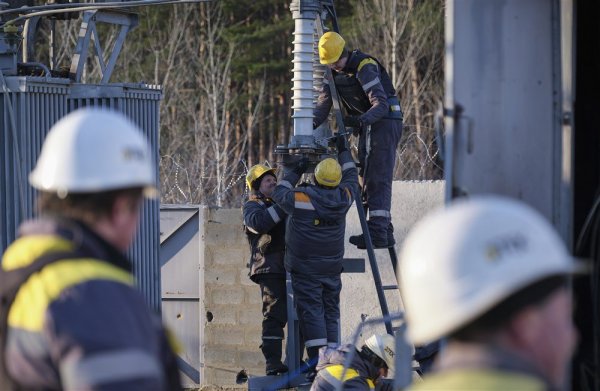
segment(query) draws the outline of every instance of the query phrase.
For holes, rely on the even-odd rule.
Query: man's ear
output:
[[[128,216],[138,208],[139,208],[141,203],[142,199],[141,197],[132,197],[124,194],[116,197],[113,203],[110,218],[113,223],[119,222],[119,219],[124,218]]]
[[[544,327],[542,317],[538,308],[534,306],[528,306],[512,317],[512,318],[508,323],[508,328],[512,339],[525,346],[529,346],[533,343],[536,343],[539,333],[540,327]]]
[[[126,197],[121,196],[117,196],[114,200],[109,218],[112,223],[117,223],[121,217],[123,217],[128,208],[127,207],[128,201],[127,203]]]

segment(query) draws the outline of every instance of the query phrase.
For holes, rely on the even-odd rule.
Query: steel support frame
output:
[[[128,32],[138,25],[138,15],[133,13],[111,10],[95,10],[84,12],[76,46],[74,52],[70,68],[70,77],[77,83],[81,82],[81,79],[88,55],[90,44],[90,39],[94,41],[93,52],[99,66],[101,75],[101,84],[105,84],[109,81],[115,66],[117,58],[121,50]],[[112,49],[106,61],[98,33],[96,27],[97,22],[111,24],[120,26],[120,31]]]

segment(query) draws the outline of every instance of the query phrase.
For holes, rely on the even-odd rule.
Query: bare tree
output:
[[[184,29],[179,30],[184,16],[174,13],[171,21],[174,33],[178,34],[180,38],[171,40],[162,73],[165,88],[163,126],[165,133],[161,139],[162,144],[161,180],[163,184],[163,202],[187,202],[208,204],[221,207],[228,204],[232,195],[232,187],[238,185],[245,172],[244,166],[240,164],[245,151],[248,129],[235,130],[235,120],[241,116],[235,104],[239,98],[231,80],[231,64],[235,46],[223,39],[224,19],[220,5],[216,3],[190,7],[183,10],[188,19]]]
[[[438,159],[438,148],[435,142],[434,121],[434,114],[438,104],[443,99],[443,15],[444,5],[442,0],[357,0],[355,18],[357,24],[361,26],[351,37],[358,47],[369,48],[368,53],[380,59],[388,71],[396,89],[399,93],[404,114],[404,126],[403,139],[398,151],[398,162],[394,177],[404,179],[427,179],[440,178],[442,171]]]

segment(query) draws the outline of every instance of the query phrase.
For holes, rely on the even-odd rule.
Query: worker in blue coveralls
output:
[[[375,58],[358,50],[349,51],[345,46],[345,40],[336,32],[327,32],[319,39],[319,52],[320,62],[329,66],[332,70],[335,86],[346,113],[344,120],[345,126],[354,128],[359,136],[359,158],[363,188],[369,212],[368,226],[374,248],[392,247],[395,243],[390,213],[393,175],[397,146],[401,138],[403,117],[399,100],[391,80],[382,64]],[[332,106],[331,90],[325,78],[314,112],[314,124],[315,128],[325,121]],[[365,240],[363,235],[350,236],[350,242],[360,248],[365,248]]]
[[[307,377],[311,382],[314,378],[319,348],[326,345],[335,346],[339,341],[339,305],[341,286],[341,278],[346,214],[353,202],[353,195],[358,186],[356,167],[342,137],[338,137],[338,160],[327,158],[321,161],[315,168],[315,184],[294,188],[309,164],[304,158],[285,175],[273,192],[273,198],[284,210],[288,215],[286,230],[286,251],[285,262],[286,270],[290,272],[300,327],[304,338],[307,351],[309,367]]]
[[[271,198],[277,182],[274,169],[258,163],[250,168],[246,177],[246,182],[250,192],[249,198],[243,206],[243,211],[245,231],[250,245],[250,279],[260,285],[263,305],[262,310],[263,317],[262,326],[262,342],[260,347],[265,358],[267,375],[278,375],[288,371],[288,367],[282,363],[282,343],[287,316],[286,275],[284,265],[285,243],[285,222],[286,214]]]

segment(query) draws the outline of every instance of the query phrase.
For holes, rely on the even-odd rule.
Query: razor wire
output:
[[[243,160],[232,162],[225,168],[221,162],[222,175],[216,176],[218,162],[208,158],[203,162],[195,161],[188,156],[174,154],[161,156],[159,165],[161,185],[161,202],[175,204],[202,204],[210,206],[233,207],[238,207],[249,194],[245,184],[245,177],[249,166],[247,161]],[[425,134],[418,134],[413,126],[405,126],[402,139],[396,152],[396,162],[394,170],[394,180],[413,180],[417,181],[436,180],[443,178],[443,164],[440,157],[440,150],[435,138],[430,136],[430,131]],[[357,150],[357,138],[351,138],[351,149]],[[262,163],[272,166],[267,160]]]

